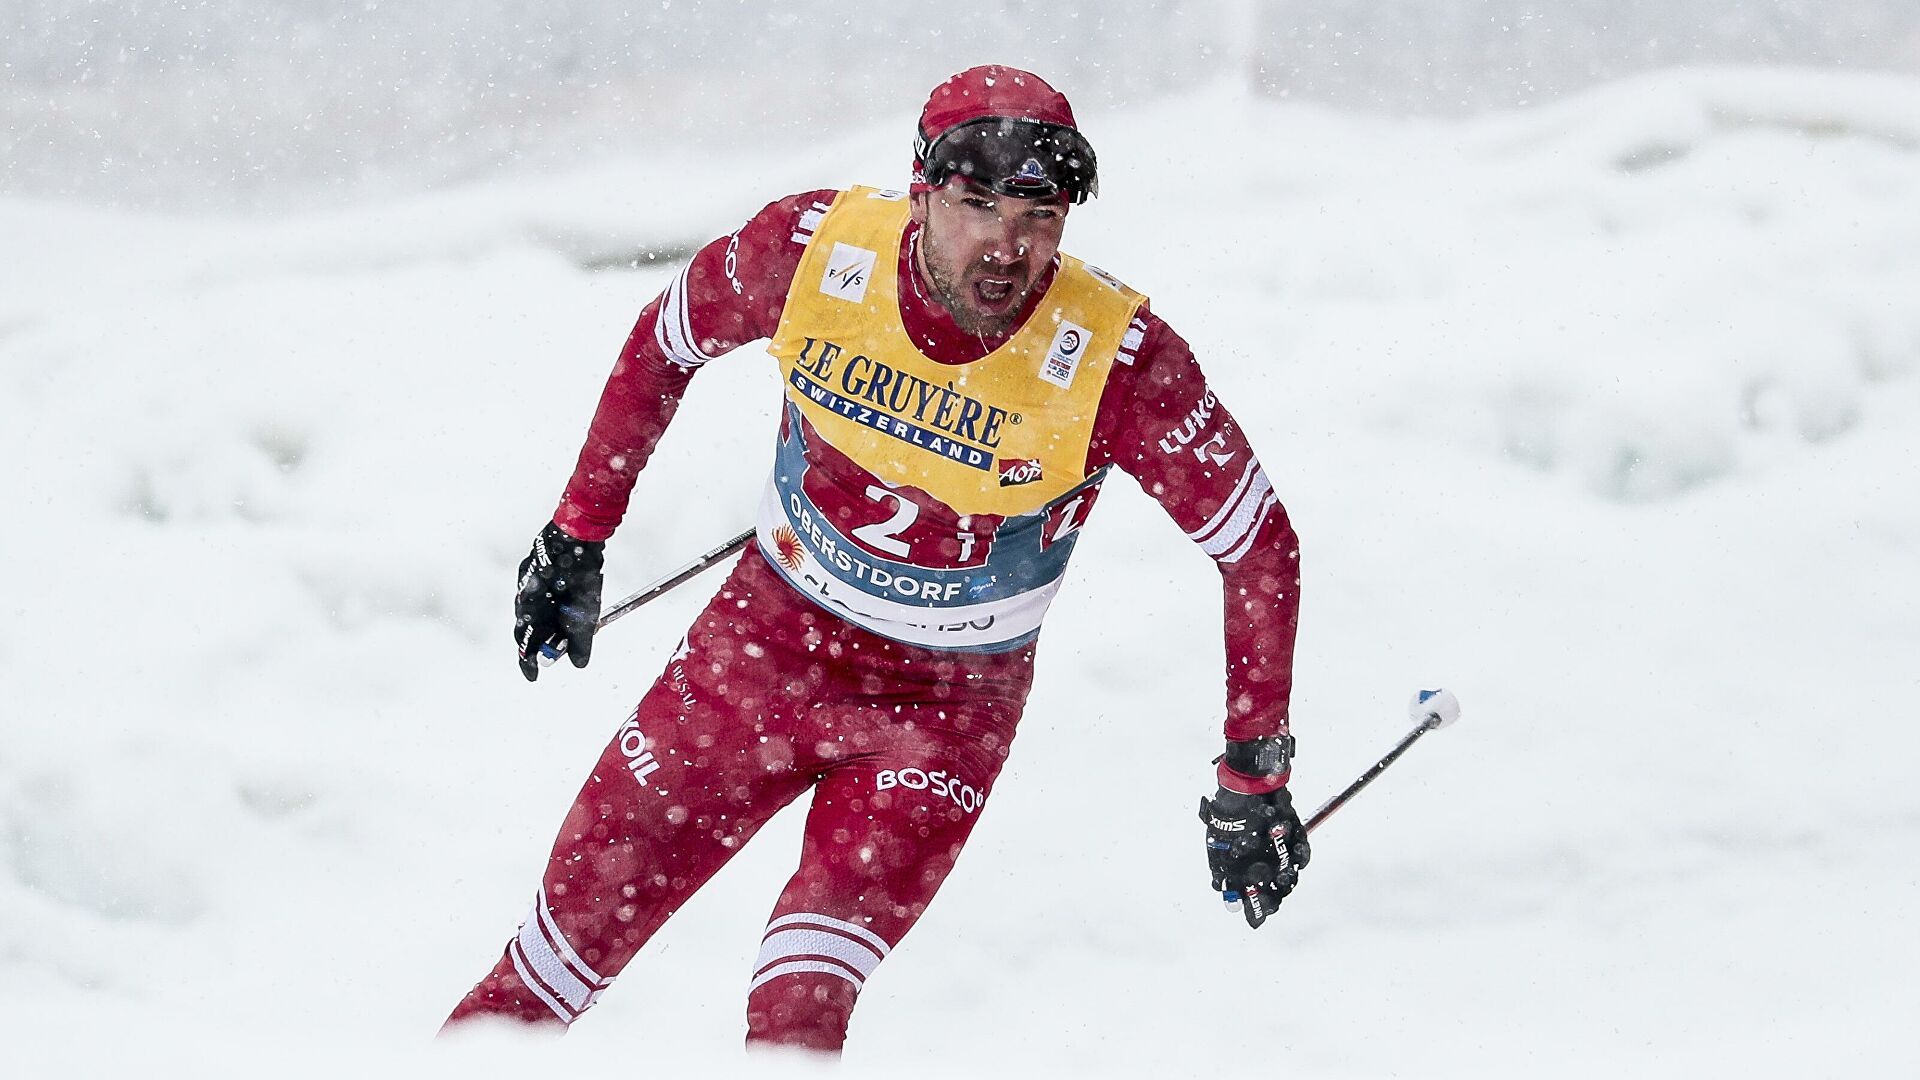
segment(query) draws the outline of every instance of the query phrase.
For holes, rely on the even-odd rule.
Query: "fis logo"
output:
[[[1004,487],[1024,485],[1040,481],[1043,477],[1041,462],[1037,459],[1000,459],[998,463],[999,471],[999,486]]]
[[[853,302],[862,301],[876,264],[878,254],[874,251],[836,242],[827,262],[827,266],[820,285],[820,291],[825,295]]]

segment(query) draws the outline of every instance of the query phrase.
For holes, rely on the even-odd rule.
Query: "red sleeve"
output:
[[[837,193],[827,189],[791,196],[768,205],[731,235],[702,246],[667,289],[644,307],[610,375],[573,472],[553,519],[568,534],[583,540],[603,540],[611,536],[624,516],[633,484],[672,418],[694,372],[705,363],[747,342],[773,336],[808,235]]]
[[[1132,365],[1117,365],[1102,398],[1089,464],[1113,463],[1131,475],[1215,562],[1223,581],[1226,658],[1226,738],[1240,740],[1287,734],[1300,583],[1297,537],[1243,431],[1209,387],[1187,343],[1144,307],[1134,329],[1142,332]]]

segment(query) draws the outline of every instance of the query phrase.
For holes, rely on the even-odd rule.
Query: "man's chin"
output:
[[[948,303],[948,310],[956,324],[969,333],[984,337],[1003,336],[1013,328],[1028,296],[1025,291],[1010,292],[1004,303],[991,303],[968,296],[962,303]]]
[[[1002,314],[989,314],[976,311],[961,312],[952,310],[953,321],[960,329],[976,336],[985,338],[1006,336],[1013,328],[1016,315]]]

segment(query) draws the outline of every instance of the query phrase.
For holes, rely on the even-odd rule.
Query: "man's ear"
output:
[[[910,211],[911,220],[917,225],[923,226],[927,223],[930,197],[930,193],[924,192],[915,192],[909,195]]]

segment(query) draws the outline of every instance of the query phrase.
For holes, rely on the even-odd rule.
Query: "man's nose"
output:
[[[991,238],[983,255],[983,261],[1005,264],[1017,262],[1024,259],[1031,246],[1031,240],[1023,223],[1018,218],[1011,221],[1002,221]]]

